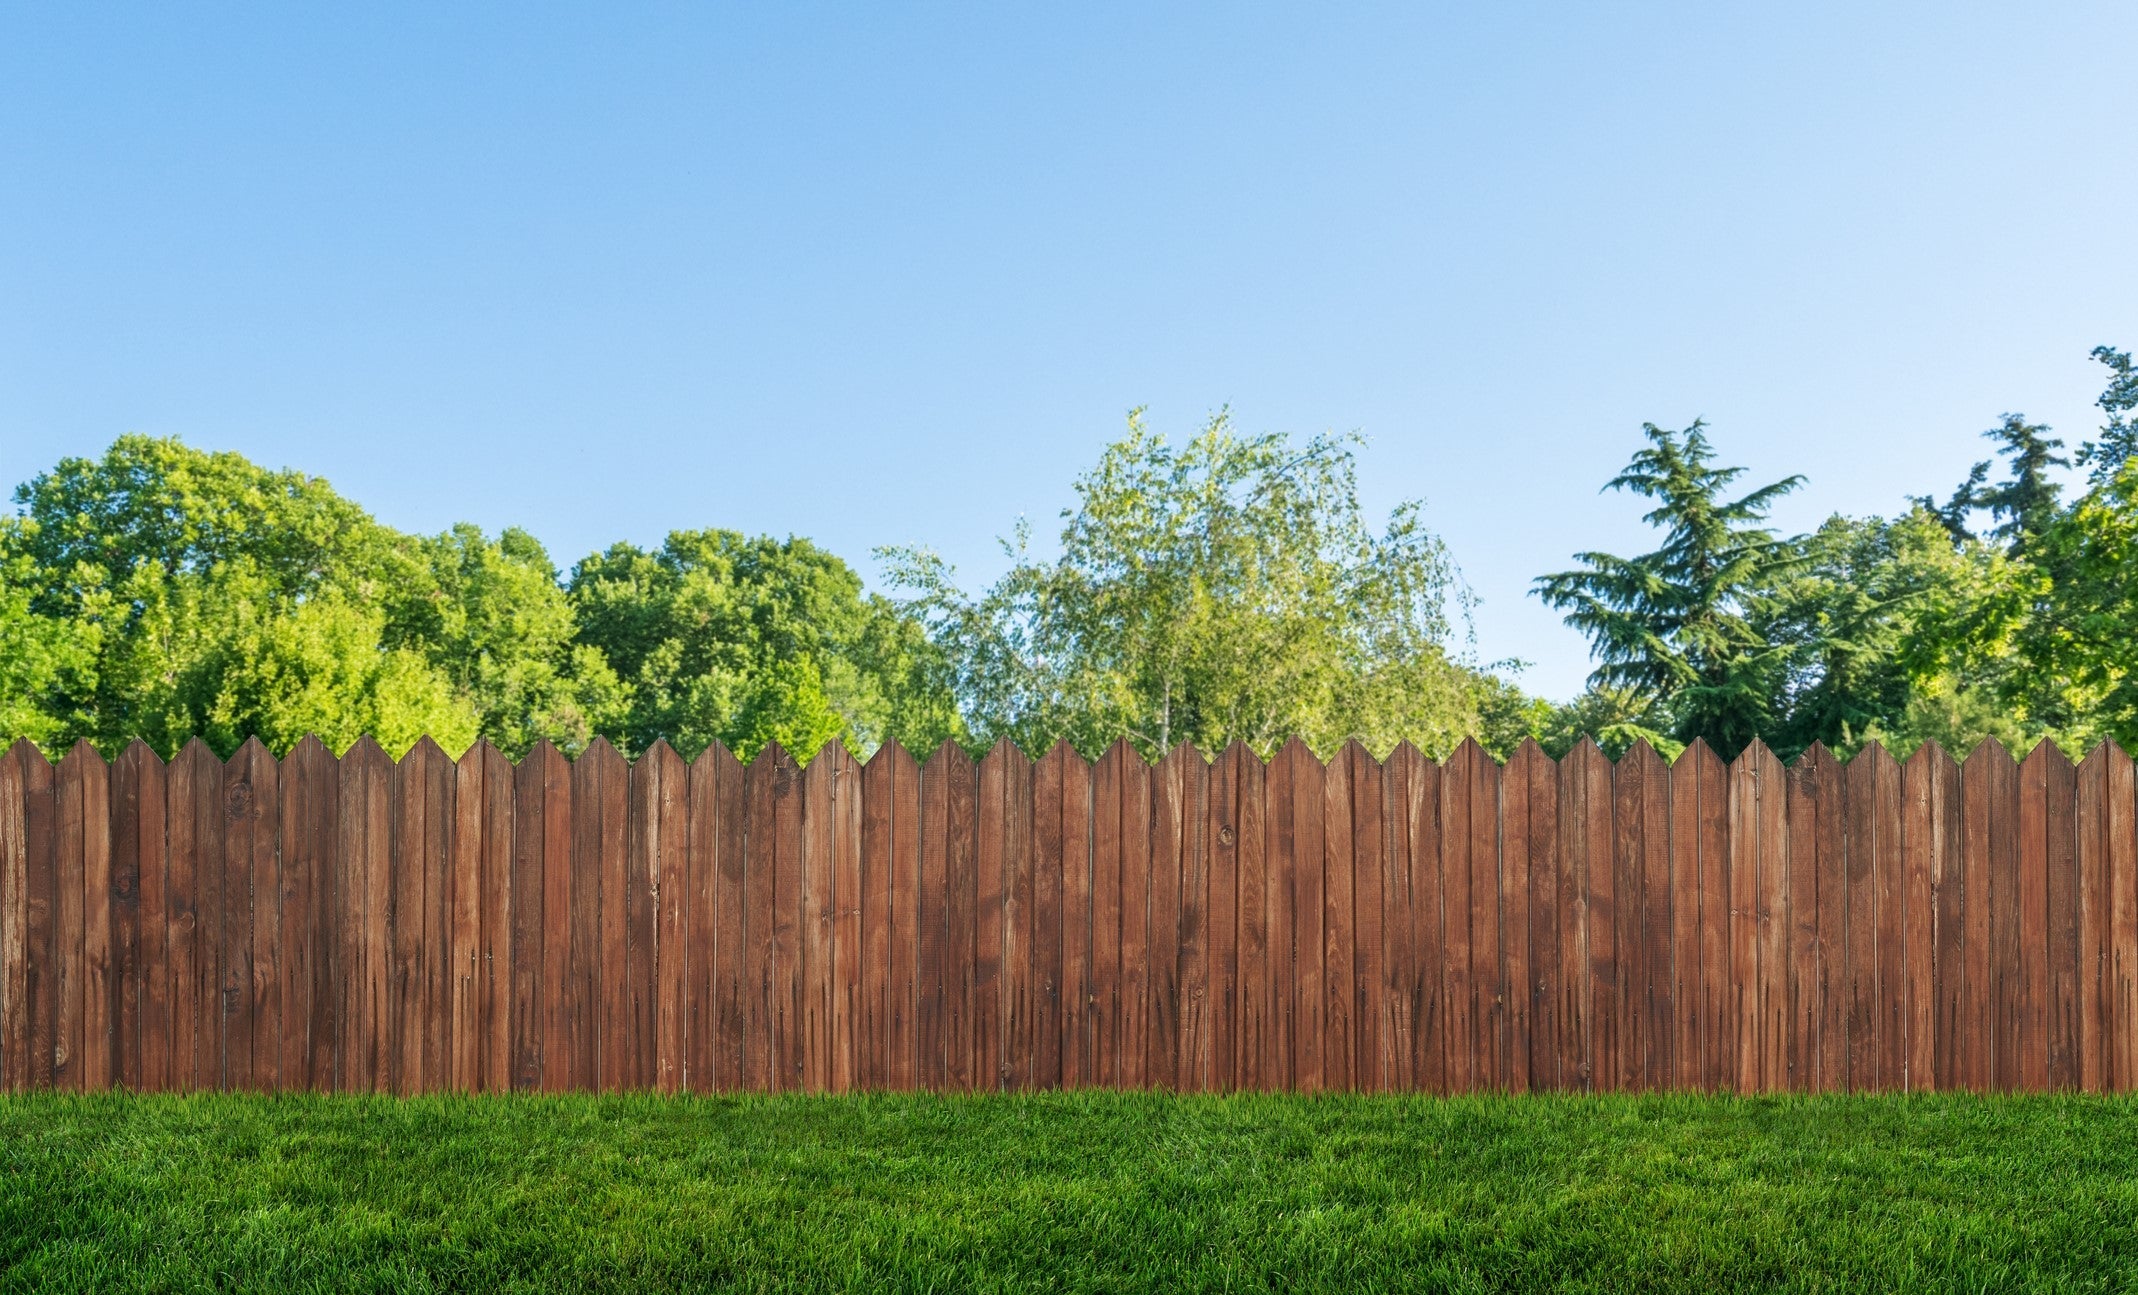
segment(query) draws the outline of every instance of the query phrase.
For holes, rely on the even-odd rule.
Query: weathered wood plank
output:
[[[1063,785],[1067,768],[1081,759],[1064,740],[1048,751],[1035,770],[1034,809],[1035,837],[1034,968],[1037,1009],[1035,1014],[1034,1087],[1055,1089],[1064,1083],[1063,922]]]
[[[2043,774],[2047,798],[2044,810],[2044,975],[2044,1084],[2051,1090],[2070,1090],[2079,1083],[2078,900],[2075,824],[2076,772],[2068,758],[2052,743],[2044,743],[2029,759],[2045,762]]]
[[[1093,929],[1092,970],[1096,1000],[1095,1082],[1108,1086],[1124,1086],[1122,1049],[1132,1045],[1124,1027],[1130,1013],[1123,994],[1123,827],[1121,811],[1124,779],[1130,766],[1142,764],[1142,760],[1125,738],[1117,740],[1101,755],[1092,772],[1092,825],[1091,830]],[[1126,1070],[1140,1072],[1141,1056]],[[1140,1036],[1132,1046],[1141,1047]]]
[[[831,1007],[831,1049],[829,1082],[832,1092],[852,1092],[860,1086],[862,911],[864,889],[861,856],[861,770],[851,753],[839,744],[818,757],[829,764],[832,801],[831,838],[832,965],[830,969]]]
[[[28,788],[23,769],[22,749],[30,744],[20,741],[0,759],[0,1089],[16,1093],[29,1087],[30,1009],[28,990],[28,882],[30,848],[26,813]]]
[[[1091,768],[1081,757],[1065,760],[1061,766],[1059,822],[1061,893],[1061,962],[1063,1009],[1061,1059],[1063,1088],[1081,1088],[1096,1085],[1096,1037],[1099,1026],[1093,959],[1093,885],[1090,834]]]
[[[1209,1030],[1207,1087],[1215,1092],[1232,1092],[1239,1088],[1240,909],[1240,792],[1243,764],[1254,756],[1237,741],[1220,752],[1210,772],[1209,818],[1204,828],[1211,852],[1208,879],[1207,1015]]]
[[[18,777],[25,862],[21,894],[24,911],[22,998],[27,1019],[23,1035],[27,1044],[22,1088],[51,1089],[64,1071],[56,1053],[64,1044],[65,1033],[57,1020],[65,950],[58,937],[58,840],[61,828],[58,818],[55,771],[41,752],[26,740],[17,741],[9,753]]]
[[[650,820],[646,838],[653,853],[644,868],[650,888],[650,948],[640,955],[634,943],[634,961],[650,982],[652,1020],[641,1024],[646,1033],[641,1044],[642,1082],[663,1093],[683,1092],[687,1078],[689,1008],[686,998],[691,962],[705,953],[690,944],[693,885],[690,845],[690,770],[680,756],[664,741],[655,741],[634,767],[634,778],[647,781],[645,813]]]
[[[1384,769],[1361,744],[1347,743],[1353,920],[1352,965],[1353,1087],[1366,1092],[1388,1091],[1390,1082],[1386,1025],[1386,955],[1385,834],[1382,818]],[[1213,868],[1211,873],[1214,884],[1219,869]]]
[[[76,1091],[103,1091],[111,1086],[112,1066],[110,887],[110,770],[93,746],[83,739],[63,758],[55,773],[60,827],[58,881],[60,946],[69,951],[60,977],[59,1032],[69,1053],[64,1064],[55,1067],[59,1084]]]
[[[995,1092],[1005,1086],[1008,1051],[1005,1031],[1010,1016],[1005,1003],[1005,947],[1011,941],[1006,927],[1007,897],[1004,767],[1009,761],[1022,759],[1008,739],[1000,739],[976,767],[973,839],[975,876],[974,961],[971,1001],[973,1023],[971,1077],[974,1090]]]
[[[977,932],[977,767],[962,747],[950,742],[938,754],[944,758],[941,775],[946,785],[944,880],[944,991],[943,1078],[946,1089],[970,1092],[974,1086]],[[1084,823],[1088,832],[1088,807]]]
[[[344,1006],[337,983],[340,781],[337,760],[317,738],[307,735],[282,760],[280,780],[281,815],[280,967],[283,1020],[280,1041],[280,1070],[285,1088],[327,1091],[335,1086],[339,1015]],[[144,1057],[151,1013],[144,1009]],[[144,868],[143,911],[150,909]]]
[[[1351,1091],[1356,1085],[1357,1024],[1356,941],[1356,880],[1352,821],[1353,761],[1350,743],[1333,753],[1321,780],[1322,933],[1322,1085],[1333,1091]]]
[[[747,810],[744,770],[724,745],[715,742],[700,754],[691,767],[691,833],[692,879],[695,889],[689,977],[694,1015],[689,1086],[692,1091],[734,1092],[742,1087],[742,1063],[747,995],[743,956]],[[879,1071],[874,1084],[884,1082]]]

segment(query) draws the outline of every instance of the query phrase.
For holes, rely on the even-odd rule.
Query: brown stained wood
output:
[[[1209,821],[1210,765],[1193,746],[1183,743],[1167,756],[1167,762],[1179,767],[1182,790],[1181,831],[1175,988],[1177,1029],[1175,1035],[1174,1085],[1177,1092],[1198,1092],[1207,1089],[1210,1047],[1207,1014],[1208,981]]]
[[[1388,1091],[1390,1084],[1389,1043],[1386,1031],[1386,956],[1385,835],[1382,819],[1384,770],[1360,744],[1346,744],[1349,755],[1353,923],[1353,1088],[1368,1092]]]
[[[2058,777],[2069,764],[2046,740],[2030,753],[2019,769],[2021,792],[2021,825],[2016,899],[2019,923],[2021,1040],[2020,1084],[2028,1091],[2047,1091],[2053,1084],[2052,1056],[2054,1031],[2051,944],[2054,933],[2050,901],[2056,849],[2055,828]]]
[[[861,927],[863,884],[860,847],[862,781],[860,767],[843,745],[836,745],[819,756],[830,764],[832,801],[831,846],[832,889],[831,1037],[830,1087],[833,1092],[852,1092],[860,1086],[861,961],[863,954]]]
[[[1124,779],[1130,766],[1144,763],[1124,737],[1109,747],[1092,770],[1092,841],[1093,965],[1094,993],[1098,1001],[1095,1046],[1095,1081],[1106,1086],[1128,1086],[1123,1076],[1122,1050],[1129,1046],[1141,1047],[1140,1034],[1132,1044],[1124,1023],[1129,1011],[1123,995],[1123,827],[1121,809]],[[1140,1071],[1141,1055],[1129,1071]]]
[[[1560,1031],[1558,1068],[1563,1086],[1570,1091],[1590,1091],[1609,1086],[1609,1070],[1600,1066],[1594,1005],[1599,999],[1592,967],[1590,859],[1600,852],[1608,860],[1611,766],[1592,740],[1583,737],[1559,763],[1556,810],[1561,984],[1557,1011]]]
[[[1960,767],[1936,743],[1928,743],[1911,757],[1928,765],[1932,786],[1932,897],[1930,902],[1932,954],[1930,1087],[1955,1090],[1967,1084],[1967,1064],[1963,1048],[1970,1009],[1966,986],[1967,935],[1969,897],[1964,859],[1963,785]]]
[[[375,742],[362,737],[343,754],[339,763],[339,828],[337,854],[339,948],[335,966],[343,997],[337,1058],[337,1087],[339,1091],[376,1092],[385,1090],[388,1073],[384,1053],[389,973],[390,866],[393,847],[393,762]],[[178,855],[174,839],[172,874],[175,886]]]
[[[1845,785],[1842,767],[1823,745],[1813,745],[1792,769],[1790,820],[1793,876],[1800,888],[1809,882],[1811,906],[1798,902],[1794,914],[1799,930],[1809,928],[1811,940],[1806,960],[1798,970],[1799,1051],[1806,1074],[1805,1086],[1813,1091],[1830,1092],[1845,1088],[1846,1056],[1846,865],[1848,840]]]
[[[1242,764],[1254,757],[1244,745],[1236,741],[1219,754],[1210,771],[1209,815],[1204,828],[1210,854],[1208,878],[1208,929],[1206,1002],[1209,1038],[1207,1088],[1224,1094],[1239,1089],[1239,883],[1240,879],[1239,804]]]
[[[132,742],[111,765],[109,801],[111,852],[110,877],[112,982],[111,989],[112,1054],[111,1082],[133,1092],[144,1091],[143,1037],[142,878],[144,868],[161,871],[162,863],[162,765],[144,743]],[[6,899],[4,880],[0,880],[0,915],[5,913]],[[0,1074],[4,1074],[5,1044],[0,1042]],[[5,989],[0,986],[0,1013],[4,1013]]]
[[[1062,811],[1065,770],[1080,759],[1066,741],[1060,741],[1041,760],[1034,774],[1034,851],[1035,885],[1034,916],[1035,1035],[1033,1084],[1040,1089],[1062,1087],[1064,1079],[1063,928],[1063,852]]]
[[[1879,936],[1879,895],[1876,883],[1876,858],[1889,843],[1881,839],[1878,778],[1881,748],[1871,747],[1858,755],[1845,766],[1847,834],[1844,911],[1846,919],[1843,980],[1845,984],[1843,1086],[1850,1091],[1874,1091],[1882,1083],[1876,1033],[1878,1024],[1877,943]]]
[[[1093,957],[1093,880],[1090,842],[1091,802],[1091,768],[1082,758],[1073,758],[1062,764],[1059,819],[1061,862],[1061,954],[1063,1011],[1062,1086],[1068,1088],[1090,1087],[1100,1082],[1096,1072],[1096,1049],[1099,1020]]]
[[[1489,986],[1477,983],[1479,933],[1476,929],[1479,903],[1473,892],[1480,865],[1473,857],[1481,830],[1472,822],[1482,798],[1475,785],[1481,776],[1467,746],[1458,749],[1442,766],[1440,840],[1443,870],[1445,925],[1444,979],[1447,1008],[1447,1091],[1460,1094],[1490,1086],[1489,1013],[1479,1012],[1480,997],[1489,998]]]
[[[897,746],[889,743],[877,751],[861,770],[862,806],[860,849],[863,884],[861,933],[862,957],[861,1086],[875,1091],[892,1084],[890,1060],[891,983],[891,952],[895,934],[891,913],[892,847],[892,763]]]
[[[1615,834],[1614,770],[1606,757],[1589,741],[1578,743],[1562,765],[1562,792],[1571,798],[1571,810],[1562,826],[1562,840],[1575,859],[1584,901],[1581,907],[1582,938],[1585,945],[1587,992],[1582,1007],[1586,1015],[1584,1064],[1590,1089],[1607,1092],[1621,1087],[1626,1046],[1622,997]]]
[[[1266,842],[1266,764],[1242,743],[1235,743],[1231,751],[1237,753],[1237,831],[1238,877],[1236,899],[1238,918],[1237,956],[1238,969],[1235,1077],[1239,1090],[1250,1092],[1268,1091],[1274,1087],[1271,1006],[1270,880]],[[1127,939],[1124,935],[1124,964]]]
[[[182,1091],[214,1090],[221,1085],[220,972],[223,865],[223,767],[202,741],[194,738],[180,752],[172,767],[168,812],[173,821],[171,874],[173,905],[174,1054],[176,1086]]]
[[[61,836],[58,844],[62,931],[72,930],[62,946],[73,951],[62,984],[60,1018],[71,1055],[59,1083],[76,1091],[104,1091],[111,1086],[113,1053],[110,906],[110,770],[93,746],[83,739],[62,760],[55,774]]]
[[[811,760],[800,776],[798,796],[800,802],[799,907],[798,931],[800,995],[796,1030],[799,1049],[798,1086],[806,1091],[823,1093],[831,1088],[834,921],[834,834],[837,815],[837,765],[828,759],[830,743]]]
[[[1442,818],[1443,766],[1406,744],[1408,784],[1404,792],[1403,813],[1409,846],[1407,865],[1412,886],[1411,937],[1415,989],[1412,1015],[1413,1069],[1418,1090],[1439,1094],[1451,1091],[1448,1052],[1448,996]]]
[[[662,741],[625,767],[621,829],[622,849],[620,873],[605,875],[605,910],[611,894],[622,899],[621,922],[605,922],[605,941],[610,926],[621,926],[621,960],[611,963],[605,944],[604,972],[615,969],[617,980],[603,983],[604,1011],[611,1018],[603,1034],[605,1047],[613,1039],[619,1055],[604,1058],[604,1082],[631,1091],[655,1086],[658,1048],[658,949],[660,929],[661,814],[662,781],[675,757]],[[617,882],[612,892],[606,886],[611,877]],[[666,761],[654,753],[665,750]]]
[[[1418,756],[1414,747],[1400,743],[1391,753],[1381,769],[1378,816],[1381,827],[1381,891],[1383,898],[1382,1006],[1378,1028],[1382,1052],[1378,1065],[1385,1091],[1412,1092],[1423,1088],[1417,1064],[1417,1029],[1421,1001],[1416,944],[1416,895],[1412,870],[1412,771]]]
[[[560,1065],[564,1088],[590,1092],[601,1088],[603,966],[607,936],[604,919],[621,917],[621,906],[605,882],[607,856],[622,854],[620,850],[607,848],[607,834],[621,824],[606,822],[604,784],[614,762],[593,758],[592,748],[580,754],[569,766],[570,833],[569,890],[564,902],[566,959],[561,988],[564,1032],[561,1054],[553,1063]]]
[[[743,769],[723,744],[713,743],[691,764],[691,875],[694,890],[688,980],[693,1014],[688,1085],[693,1092],[734,1092],[741,1087],[746,989],[743,971],[745,834],[747,819]]]
[[[1094,789],[1094,814],[1115,822],[1120,842],[1120,1018],[1115,1034],[1120,1085],[1131,1090],[1148,1086],[1153,987],[1157,982],[1151,962],[1150,905],[1154,851],[1153,791],[1159,774],[1129,747],[1126,757],[1117,764],[1118,793],[1111,807],[1100,801]]]
[[[1670,797],[1673,773],[1663,757],[1643,743],[1628,757],[1646,762],[1640,792],[1640,975],[1640,1076],[1643,1088],[1669,1088],[1678,1070],[1676,1015],[1676,899],[1670,874]]]
[[[920,987],[916,956],[919,915],[919,877],[922,826],[920,811],[920,767],[909,754],[894,746],[889,768],[891,779],[891,869],[890,902],[892,923],[890,940],[891,1002],[891,1088],[913,1090],[920,1082],[920,1059],[917,1046],[917,1016]]]
[[[26,1016],[23,1088],[49,1089],[55,1086],[61,1059],[55,1055],[65,1039],[56,1022],[63,952],[56,938],[58,843],[60,829],[55,793],[55,772],[42,753],[26,740],[17,740],[8,755],[17,772],[25,859],[23,881],[19,892],[24,912],[22,999]]]
[[[2022,1086],[2028,1024],[2023,1009],[2021,938],[2020,859],[2023,824],[2019,767],[2001,746],[1987,742],[1970,757],[1968,773],[1981,764],[1983,785],[1979,794],[1984,813],[1989,896],[1988,973],[1989,1010],[1985,1021],[1990,1066],[1988,1088],[2013,1092]]]
[[[1937,749],[1927,746],[1916,751],[1902,767],[1902,846],[1901,871],[1902,913],[1900,1086],[1915,1092],[1934,1088],[1933,1006],[1936,992],[1935,877],[1940,846]]]
[[[774,760],[778,769],[774,781],[774,830],[778,847],[778,869],[772,892],[772,1053],[776,1087],[790,1091],[803,1089],[806,1077],[804,993],[806,985],[802,942],[804,865],[802,824],[803,790],[802,773],[794,758],[772,744],[758,758]]]
[[[2131,758],[2118,747],[2110,747],[2107,777],[2104,863],[2109,883],[2105,977],[2105,1019],[2111,1032],[2108,1045],[2107,1082],[2111,1090],[2123,1094],[2138,1089],[2138,812],[2138,781]]]
[[[279,909],[282,1022],[279,1043],[279,1066],[284,1089],[326,1091],[334,1087],[339,1013],[335,967],[337,931],[337,839],[339,819],[339,767],[334,757],[317,738],[309,735],[298,742],[283,759],[280,770],[280,890],[274,901]],[[144,1047],[146,1051],[148,1013],[144,1011]]]
[[[998,1091],[1005,1087],[1007,1052],[1005,1030],[1008,1017],[1004,994],[1006,927],[1006,896],[1003,768],[1009,761],[1021,758],[1007,738],[999,740],[977,765],[974,776],[974,959],[971,996],[972,1025],[971,1078],[976,1091]]]
[[[1265,1086],[1269,1091],[1290,1091],[1297,1087],[1296,1036],[1298,1025],[1296,1006],[1298,924],[1296,919],[1297,901],[1296,796],[1293,749],[1305,750],[1296,740],[1273,753],[1265,769],[1265,854],[1267,881],[1268,981],[1264,1066]]]
[[[258,738],[249,738],[224,766],[224,888],[219,1011],[223,1058],[222,1087],[239,1092],[279,1088],[279,981],[275,974],[279,956],[279,906],[270,901],[279,889],[279,768]]]
[[[2053,1090],[2070,1090],[2078,1085],[2078,995],[2077,991],[2078,923],[2077,865],[2074,832],[2076,771],[2061,750],[2046,741],[2029,758],[2029,765],[2041,760],[2046,794],[2043,841],[2045,909],[2041,984],[2047,998],[2043,1006],[2044,1086]]]
[[[1819,1067],[1821,987],[1819,937],[1819,790],[1811,756],[1808,752],[1784,771],[1779,790],[1786,827],[1787,919],[1785,955],[1790,993],[1786,1087],[1795,1092],[1815,1089]]]
[[[645,957],[638,958],[651,989],[651,1020],[645,1023],[640,1049],[645,1085],[668,1095],[684,1091],[688,1068],[687,1033],[689,1014],[686,994],[691,960],[703,954],[689,944],[693,880],[690,869],[690,771],[683,759],[664,741],[655,741],[634,766],[634,778],[646,777],[651,785],[646,810],[651,820],[648,838],[654,855],[646,865],[650,888],[650,968]]]
[[[1279,755],[1291,763],[1293,829],[1291,859],[1293,893],[1293,1082],[1299,1091],[1313,1093],[1329,1087],[1324,1063],[1327,1028],[1327,934],[1325,836],[1323,820],[1325,765],[1305,744],[1294,739]]]
[[[759,753],[746,767],[746,810],[743,959],[744,1033],[742,1056],[742,1087],[751,1091],[769,1091],[780,1087],[773,1043],[777,1002],[773,947],[775,884],[779,863],[775,786],[782,769],[770,748]]]
[[[1739,1093],[1758,1092],[1761,1087],[1762,1024],[1765,1006],[1761,969],[1762,944],[1760,926],[1762,891],[1759,811],[1759,768],[1753,748],[1747,748],[1729,765],[1729,797],[1730,977],[1734,992],[1734,1060],[1728,1075],[1728,1088]]]
[[[0,756],[0,1091],[22,1092],[28,1084],[29,1014],[26,991],[27,895],[28,849],[24,782],[18,748]]]
[[[430,1090],[435,1039],[431,1026],[432,988],[441,940],[437,936],[444,897],[442,882],[449,860],[451,764],[440,749],[426,738],[408,751],[395,770],[389,893],[390,976],[386,1036],[388,1090],[405,1096]]]
[[[1521,849],[1526,880],[1526,977],[1516,989],[1526,1014],[1527,1090],[1556,1091],[1565,1087],[1560,1074],[1560,1030],[1558,1012],[1562,991],[1557,813],[1557,766],[1533,740],[1525,740],[1511,756],[1505,771],[1503,797],[1511,808],[1519,801]],[[1515,849],[1510,817],[1509,850]]]
[[[1904,1084],[1904,958],[1908,896],[1903,884],[1905,840],[1902,819],[1901,777],[1898,763],[1876,742],[1856,757],[1874,762],[1878,772],[1876,784],[1877,845],[1873,868],[1877,900],[1877,928],[1874,945],[1877,959],[1876,1015],[1873,1027],[1877,1060],[1877,1085],[1880,1090],[1899,1090]]]
[[[483,887],[480,945],[484,989],[482,1009],[485,1036],[480,1048],[485,1092],[507,1092],[513,1087],[513,1006],[516,975],[513,960],[516,897],[515,876],[515,770],[504,754],[486,742],[480,743],[483,796]]]
[[[562,914],[550,908],[551,880],[547,873],[547,791],[550,761],[562,758],[548,742],[538,742],[512,771],[510,883],[511,899],[509,1012],[507,1021],[508,1073],[501,1086],[520,1092],[546,1089],[544,1061],[558,1012],[560,983],[551,965],[556,959],[549,945],[549,929],[561,926]]]
[[[1703,954],[1702,863],[1699,827],[1701,779],[1706,762],[1714,757],[1710,748],[1697,738],[1671,767],[1668,842],[1671,902],[1672,996],[1676,1009],[1673,1021],[1673,1085],[1681,1090],[1696,1091],[1707,1087],[1709,1037],[1713,1028]]]
[[[920,823],[915,946],[917,989],[915,1032],[919,1087],[938,1092],[947,1086],[946,1050],[948,1045],[949,979],[955,972],[947,965],[950,777],[947,750],[939,749],[920,770]]]
[[[446,1086],[455,1092],[484,1092],[488,1028],[484,957],[486,806],[488,797],[483,753],[489,744],[481,741],[464,751],[454,768],[446,905]],[[509,889],[509,879],[500,876],[501,889]]]
[[[1647,1087],[1650,1020],[1646,1005],[1650,987],[1647,966],[1645,872],[1642,845],[1650,827],[1645,819],[1649,802],[1648,790],[1662,762],[1645,740],[1619,758],[1613,774],[1611,818],[1612,827],[1611,886],[1615,900],[1613,937],[1618,959],[1618,985],[1609,1010],[1619,1023],[1619,1066],[1613,1087],[1631,1091]]]
[[[1792,1035],[1795,983],[1789,958],[1792,886],[1787,830],[1785,769],[1769,749],[1756,741],[1746,750],[1756,774],[1756,827],[1759,861],[1758,921],[1761,1017],[1758,1026],[1760,1038],[1759,1087],[1766,1092],[1784,1091],[1792,1085],[1797,1045]]]
[[[1354,1015],[1357,1009],[1356,960],[1356,879],[1353,843],[1352,796],[1353,784],[1351,748],[1349,743],[1335,752],[1325,768],[1321,786],[1322,926],[1322,1020],[1321,1073],[1323,1086],[1334,1091],[1352,1091],[1356,1085],[1357,1030]]]
[[[2109,781],[2108,747],[2104,743],[2089,753],[2078,769],[2074,820],[2077,876],[2078,951],[2077,1016],[2077,1086],[2088,1094],[2107,1091],[2107,1041],[2110,1036],[2104,1014],[2107,940],[2108,876],[2106,869],[2107,792]]]
[[[1001,1088],[1022,1092],[1033,1087],[1035,998],[1033,909],[1034,903],[1032,776],[1034,764],[1005,739],[999,742],[983,766],[983,805],[992,797],[999,800],[1000,845],[1002,878],[1002,1031]]]
[[[938,754],[945,757],[941,772],[946,785],[944,994],[945,1004],[943,1074],[945,1086],[952,1091],[972,1091],[974,1084],[976,966],[977,948],[977,768],[967,753],[953,742]]]

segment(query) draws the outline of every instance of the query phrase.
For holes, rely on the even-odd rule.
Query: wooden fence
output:
[[[0,759],[0,1075],[9,1089],[595,1090],[1164,1088],[1181,1090],[1908,1089],[2130,1089],[2138,1079],[2138,849],[2132,760],[2105,746],[2076,767],[2049,745],[2018,762],[1992,744],[1958,764],[1933,747],[1900,764],[1875,747],[1845,765],[1818,749],[1787,768],[1757,745],[1728,766],[1698,744],[1672,766],[1642,746],[1615,764],[1587,744],[1557,763],[1531,745],[1502,767],[1472,744],[1437,764],[1404,747],[1380,762],[1353,744],[1325,764],[1295,742],[1266,764],[1239,746],[1210,761],[1184,747],[1153,768],[1123,746],[1093,764],[1060,746],[1036,762],[1005,744],[978,762],[948,746],[922,764],[894,746],[864,764],[830,746],[804,769],[774,748],[746,767],[717,746],[689,764],[661,745],[633,764],[599,741],[574,763],[545,745],[516,766],[485,744],[455,762],[426,740],[397,764],[367,739],[339,759],[310,739],[279,762],[255,742],[224,762],[196,743],[167,766],[138,743],[110,764],[84,745],[55,765],[25,742]]]

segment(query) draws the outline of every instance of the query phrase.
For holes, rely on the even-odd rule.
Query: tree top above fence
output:
[[[1183,741],[1157,762],[1144,758],[1126,738],[1118,739],[1097,757],[1087,757],[1064,739],[1036,757],[1005,737],[978,755],[949,740],[928,754],[913,753],[894,740],[862,758],[834,739],[806,758],[797,758],[772,741],[745,761],[717,740],[689,760],[660,739],[634,759],[600,736],[571,756],[544,739],[516,761],[487,740],[477,740],[456,758],[426,735],[397,758],[366,735],[338,755],[310,734],[278,758],[256,737],[246,739],[226,760],[199,738],[192,738],[169,762],[139,738],[110,759],[84,738],[55,759],[27,738],[18,738],[6,752],[10,757],[56,765],[69,762],[246,763],[300,759],[394,765],[502,761],[517,768],[532,762],[556,762],[567,766],[591,760],[628,767],[650,761],[691,765],[719,763],[748,768],[757,765],[803,767],[827,758],[863,766],[886,760],[932,767],[946,762],[974,764],[1015,759],[1034,765],[1072,760],[1093,769],[1128,760],[1154,769],[1189,760],[1208,767],[1224,760],[1251,762],[1260,767],[1306,759],[1325,769],[1341,761],[1384,767],[1395,762],[1441,766],[1484,763],[1497,767],[1573,764],[1675,768],[1684,765],[1803,767],[1824,762],[1838,765],[1943,762],[1971,766],[1979,761],[2028,766],[2039,760],[2082,766],[2101,760],[2127,762],[2132,758],[2115,743],[2103,741],[2077,761],[2047,738],[2019,757],[1994,738],[1986,739],[1959,759],[1930,740],[1902,759],[1874,740],[1845,759],[1818,742],[1786,763],[1757,739],[1728,762],[1697,738],[1672,760],[1641,740],[1614,759],[1586,736],[1562,756],[1554,758],[1533,739],[1526,739],[1502,761],[1469,737],[1441,758],[1431,757],[1406,740],[1378,758],[1358,739],[1350,739],[1324,759],[1299,738],[1291,738],[1265,758],[1239,740],[1212,754]]]

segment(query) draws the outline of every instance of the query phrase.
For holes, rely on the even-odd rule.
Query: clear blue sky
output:
[[[710,525],[812,536],[874,575],[874,544],[932,543],[976,580],[998,570],[992,541],[1022,512],[1046,526],[1130,405],[1180,433],[1226,403],[1249,430],[1363,431],[1369,503],[1421,496],[1481,596],[1480,651],[1533,659],[1529,687],[1568,696],[1586,674],[1585,646],[1525,592],[1577,548],[1640,545],[1633,503],[1596,490],[1635,445],[1639,424],[1708,418],[1725,453],[1767,476],[1803,469],[1813,484],[1781,521],[1894,508],[1905,492],[1950,488],[2001,412],[2022,409],[2076,441],[2096,425],[2094,344],[2138,345],[2136,5],[1210,6],[332,6],[86,6],[0,2],[0,482],[138,429],[322,474],[397,527],[525,524],[565,563],[606,542]]]

